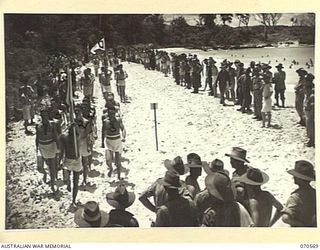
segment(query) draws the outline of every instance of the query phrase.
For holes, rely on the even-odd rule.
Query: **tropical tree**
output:
[[[216,14],[200,14],[199,17],[201,24],[207,28],[211,29],[212,28],[216,25],[215,20],[217,16]]]
[[[281,18],[282,16],[282,14],[280,13],[271,13],[269,14],[270,16],[270,25],[272,26],[276,26]]]
[[[146,16],[142,22],[142,25],[144,33],[144,38],[145,42],[154,42],[158,44],[162,44],[164,37],[164,28],[165,28],[163,16],[164,15],[156,14]]]
[[[305,13],[303,14],[298,15],[295,17],[296,21],[296,25],[303,26],[315,26],[315,14],[313,13]]]
[[[222,20],[223,25],[226,25],[226,23],[230,23],[232,22],[233,14],[220,14],[221,22]]]
[[[267,41],[268,37],[268,27],[272,27],[276,25],[279,21],[282,16],[282,14],[278,13],[262,13],[258,14],[255,14],[255,18],[259,23],[263,24],[264,28],[264,40]]]
[[[250,18],[250,14],[236,14],[237,19],[238,17],[239,23],[238,27],[240,27],[241,23],[245,25],[247,27],[249,23]]]

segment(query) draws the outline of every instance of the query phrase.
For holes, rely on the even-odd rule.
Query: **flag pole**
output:
[[[69,66],[67,68],[68,90],[67,88],[67,103],[69,100],[69,105],[70,121],[72,125],[74,122],[74,109],[73,96],[72,85],[71,72]],[[74,125],[73,127],[73,137],[74,139],[75,155],[77,159],[79,154],[78,149],[76,133],[76,129]]]

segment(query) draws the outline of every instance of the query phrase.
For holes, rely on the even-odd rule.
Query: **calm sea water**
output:
[[[196,49],[176,48],[168,48],[162,49],[170,52],[192,54],[197,54],[198,58],[202,60],[211,56],[217,61],[217,66],[220,66],[220,63],[225,59],[232,61],[238,59],[244,63],[247,68],[249,65],[250,61],[269,63],[272,67],[271,71],[275,73],[276,69],[275,66],[282,63],[286,72],[287,77],[286,81],[287,91],[287,102],[290,106],[294,104],[294,96],[293,89],[298,80],[298,76],[296,70],[301,67],[305,68],[309,73],[314,73],[314,67],[308,68],[306,64],[311,59],[314,63],[314,54],[315,52],[314,47],[300,47],[296,48],[254,48],[250,49],[228,50],[213,50],[205,51]],[[292,63],[293,59],[299,62],[299,65],[293,65],[290,69],[289,67]]]

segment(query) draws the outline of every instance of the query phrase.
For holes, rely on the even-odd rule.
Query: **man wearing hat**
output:
[[[241,113],[246,113],[251,111],[250,107],[252,99],[250,91],[251,93],[252,89],[252,82],[250,74],[251,74],[251,69],[249,68],[247,68],[244,74],[239,77],[238,82],[241,87],[242,99],[242,104],[240,109],[238,109],[236,110],[243,112]]]
[[[263,74],[267,74],[272,80],[273,75],[271,71],[269,70],[273,67],[269,65],[270,64],[264,63],[263,62],[262,67]]]
[[[315,180],[315,175],[314,166],[309,162],[304,160],[300,160],[295,162],[295,168],[287,171],[287,172],[294,177],[294,182],[299,188],[294,191],[289,198],[282,212],[283,214],[282,218],[283,222],[287,223],[292,227],[317,227],[316,208],[316,190],[310,186],[310,182]]]
[[[231,95],[231,100],[234,102],[235,102],[235,86],[236,72],[235,68],[232,67],[233,62],[228,62],[228,66],[227,70],[229,74],[230,80],[229,87],[226,94],[227,94],[227,99],[229,99]]]
[[[237,84],[236,92],[237,98],[237,103],[236,101],[235,105],[242,105],[243,99],[242,88],[240,82],[239,84],[239,79],[241,76],[241,75],[245,74],[244,64],[238,60],[238,61],[236,64],[237,59],[235,62],[236,68],[237,78],[236,76]]]
[[[270,193],[266,191],[261,190],[261,185],[265,184],[269,180],[269,176],[267,174],[256,168],[249,168],[245,174],[237,178],[238,181],[245,184],[248,196],[249,208],[249,212],[254,223],[255,227],[271,227],[281,216],[281,211],[283,208],[282,204]],[[276,209],[276,211],[272,218],[272,210],[274,206]]]
[[[297,73],[299,77],[299,81],[298,82],[295,86],[294,88],[295,90],[295,107],[298,114],[300,118],[299,124],[303,126],[305,126],[305,118],[303,110],[303,105],[305,97],[305,93],[304,88],[306,81],[305,76],[307,75],[307,71],[302,68],[300,68],[295,72]]]
[[[214,84],[216,81],[218,74],[218,69],[215,64],[217,62],[211,57],[209,57],[209,66],[211,67],[212,77],[212,84],[213,82],[211,92],[209,92],[209,95],[212,96],[216,97],[217,95],[217,85]],[[210,88],[210,85],[209,86]]]
[[[215,82],[215,86],[218,86],[219,84],[220,98],[220,104],[224,105],[223,106],[227,105],[225,103],[225,97],[227,85],[230,83],[230,77],[225,64],[221,64],[220,71],[218,74],[217,78]]]
[[[145,191],[140,195],[139,199],[142,204],[148,209],[153,212],[156,212],[158,208],[166,203],[168,199],[168,195],[161,181],[164,178],[159,178]],[[179,175],[183,175],[187,173],[190,169],[185,165],[184,164],[182,159],[179,155],[172,160],[167,159],[164,161],[164,165],[167,170],[171,172],[173,172]],[[188,189],[189,187],[185,185],[184,187],[182,183],[181,182],[182,189],[181,187],[180,193],[185,196],[191,195],[194,191],[190,189]],[[151,197],[155,198],[154,199],[154,203],[151,203],[149,199]]]
[[[164,178],[159,181],[164,187],[168,195],[168,201],[157,210],[156,215],[155,227],[194,227],[199,225],[197,218],[196,208],[192,200],[186,198],[180,195],[180,191],[181,185],[178,174],[172,171],[167,171]]]
[[[253,82],[253,90],[254,108],[254,115],[253,119],[262,120],[262,114],[261,114],[263,98],[262,99],[263,85],[263,80],[262,82],[263,77],[260,75],[260,71],[259,68],[255,67],[253,71],[252,84]]]
[[[190,175],[186,177],[185,182],[185,184],[190,186],[194,188],[194,192],[192,195],[194,198],[201,190],[199,184],[197,180],[200,175],[201,177],[202,169],[202,163],[201,159],[199,155],[195,153],[191,153],[187,155],[187,160],[188,164],[185,165],[190,169]]]
[[[198,216],[200,222],[202,221],[203,217],[204,211],[214,205],[216,201],[209,193],[207,189],[204,189],[204,190],[198,193],[195,198],[194,201],[197,208]],[[224,170],[224,165],[222,161],[218,159],[214,159],[210,164],[203,164],[203,168],[207,175],[211,175],[220,172],[224,173],[223,172],[227,175],[229,174],[227,170]]]
[[[202,73],[205,77],[205,86],[203,90],[204,92],[206,89],[208,84],[209,88],[209,92],[210,90],[209,96],[212,91],[212,68],[211,63],[212,65],[212,59],[210,62],[208,59],[204,59],[203,64],[203,69]]]
[[[285,91],[286,87],[285,82],[286,78],[286,74],[283,70],[282,71],[283,67],[282,63],[280,63],[275,67],[277,68],[277,72],[274,73],[273,83],[275,84],[274,91],[275,89],[275,95],[276,103],[275,105],[279,107],[279,95],[282,102],[282,107],[285,107]]]
[[[306,119],[306,124],[307,136],[309,140],[306,145],[306,146],[310,147],[314,147],[315,145],[315,121],[314,123],[315,118],[314,101],[315,97],[314,92],[314,85],[313,81],[314,79],[314,75],[310,73],[306,76],[305,92],[306,94],[306,99],[304,107],[304,111]]]
[[[78,209],[75,213],[74,220],[77,225],[81,228],[100,227],[105,227],[107,224],[109,220],[109,216],[106,212],[99,209],[99,205],[94,201],[88,201],[83,207]]]
[[[250,64],[250,68],[252,72],[253,72],[256,67],[256,62],[255,61],[251,61]]]
[[[217,173],[206,176],[205,181],[206,188],[213,202],[210,207],[205,210],[202,217],[201,225],[207,227],[246,227],[253,226],[253,223],[248,212],[246,210],[241,204],[235,201],[230,179],[225,173],[221,172],[217,172]]]
[[[107,226],[110,227],[139,227],[138,221],[135,219],[133,214],[125,210],[129,207],[134,203],[135,199],[135,194],[132,192],[128,192],[126,188],[123,184],[119,184],[116,188],[115,191],[107,194],[106,197],[107,203],[116,209],[112,209],[109,213],[109,221]]]
[[[198,91],[201,86],[201,77],[202,67],[199,61],[196,57],[196,55],[195,55],[193,64],[192,65],[192,83],[194,90],[194,91],[190,93],[198,93]]]
[[[247,195],[244,183],[238,181],[236,177],[239,177],[246,173],[249,167],[244,163],[250,163],[246,158],[247,151],[239,147],[233,147],[231,153],[229,154],[224,154],[229,157],[230,157],[230,161],[231,167],[235,169],[235,170],[232,174],[232,180],[231,178],[232,186],[236,195],[236,200],[240,202],[242,204],[247,208],[248,208]]]

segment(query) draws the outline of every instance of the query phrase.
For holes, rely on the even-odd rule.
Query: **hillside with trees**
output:
[[[202,14],[198,15],[197,25],[189,25],[183,16],[176,17],[170,23],[166,23],[162,14],[134,14],[130,15],[106,14],[79,15],[75,14],[4,14],[5,34],[6,91],[6,96],[14,97],[14,87],[21,72],[35,78],[48,70],[48,56],[64,54],[68,57],[74,56],[81,60],[88,58],[89,49],[104,36],[108,48],[114,48],[118,46],[143,46],[148,45],[155,48],[172,47],[207,48],[236,48],[244,45],[254,47],[258,45],[267,45],[287,40],[298,40],[302,44],[314,45],[315,39],[315,29],[314,14],[304,15],[293,18],[291,26],[277,26],[282,14],[273,13],[265,14],[251,14],[240,13],[236,14]],[[248,26],[250,18],[254,18],[262,25],[254,26]],[[238,27],[229,27],[232,20],[238,20]]]

